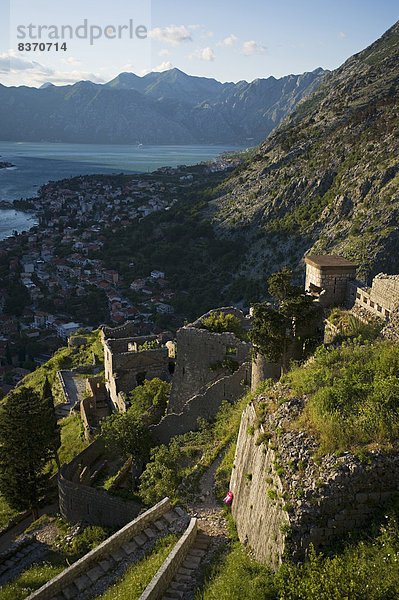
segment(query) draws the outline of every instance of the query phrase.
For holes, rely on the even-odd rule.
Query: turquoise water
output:
[[[38,188],[49,181],[85,174],[150,172],[162,166],[176,166],[180,164],[189,165],[208,160],[227,150],[237,150],[237,147],[228,146],[144,146],[85,144],[78,144],[15,142],[0,141],[0,161],[12,162],[16,167],[8,169],[0,169],[0,201],[11,202],[16,199],[36,196]],[[28,228],[31,217],[17,211],[0,211],[0,239],[4,239],[15,230],[20,231]]]
[[[216,146],[142,146],[87,144],[35,143],[0,142],[0,161],[7,161],[16,165],[15,169],[0,169],[0,200],[12,201],[17,198],[34,196],[41,185],[50,181],[84,174],[132,172],[149,172],[166,165],[173,166],[180,164],[193,164],[211,159],[226,150],[236,150],[236,147]]]

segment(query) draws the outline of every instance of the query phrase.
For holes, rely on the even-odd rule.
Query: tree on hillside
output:
[[[113,414],[101,422],[101,433],[106,445],[110,450],[119,454],[125,458],[131,455],[134,463],[140,468],[143,461],[147,459],[151,445],[151,440],[148,428],[143,422],[142,418],[137,416],[132,410],[125,413]]]
[[[181,479],[178,473],[179,459],[181,459],[181,452],[176,438],[172,440],[169,446],[161,445],[151,450],[151,459],[140,478],[139,494],[142,499],[148,506],[156,503],[166,496],[173,497]]]
[[[61,437],[60,430],[54,408],[54,402],[51,385],[46,377],[42,393],[42,401],[44,405],[45,416],[44,425],[47,436],[47,440],[49,448],[53,453],[59,471],[61,465],[59,460],[58,451],[61,445]]]
[[[253,305],[253,327],[249,335],[254,347],[255,354],[259,353],[272,363],[281,362],[283,374],[288,370],[289,349],[292,349],[295,343],[300,343],[303,349],[308,339],[313,337],[317,324],[321,317],[322,309],[314,303],[311,297],[305,294],[301,288],[292,284],[293,272],[285,267],[280,271],[273,274],[268,281],[270,294],[275,300],[278,306],[273,306],[267,303],[257,303]]]
[[[170,394],[171,384],[157,378],[150,380],[145,380],[143,385],[137,386],[129,395],[130,408],[128,409],[128,413],[134,414],[138,417],[145,415],[150,418],[145,419],[147,423],[154,423],[159,421],[166,412],[167,404]]]
[[[303,294],[303,290],[299,287],[293,284],[292,281],[294,273],[285,266],[281,270],[276,272],[271,275],[268,281],[268,289],[270,296],[279,302],[284,302],[291,298],[295,298]]]
[[[10,393],[7,399],[0,407],[0,491],[10,506],[17,510],[31,510],[35,519],[38,515],[38,503],[48,489],[48,476],[45,472],[45,466],[52,454],[48,444],[48,435],[44,426],[46,415],[46,411],[41,397],[29,388],[21,387]]]

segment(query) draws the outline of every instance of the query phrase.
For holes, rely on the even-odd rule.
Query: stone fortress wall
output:
[[[126,501],[90,486],[90,482],[95,475],[96,469],[100,468],[99,460],[104,449],[103,443],[100,438],[96,440],[78,455],[69,463],[62,466],[58,478],[59,505],[62,516],[69,522],[77,522],[82,521],[95,525],[114,528],[123,526],[138,515],[141,507],[137,502]]]
[[[256,419],[256,413],[253,405],[249,405],[243,413],[238,437],[234,462],[229,489],[233,492],[232,514],[240,541],[250,547],[256,559],[263,562],[267,561],[277,565],[281,563],[281,559],[285,549],[285,538],[283,526],[289,524],[289,517],[281,508],[268,494],[268,489],[275,489],[278,494],[283,493],[283,486],[279,477],[275,474],[273,465],[276,459],[275,452],[270,449],[265,454],[263,445],[256,445],[257,437],[249,434],[250,428],[255,427]],[[274,488],[266,482],[273,478]]]
[[[389,320],[399,309],[399,275],[388,275],[380,273],[373,279],[371,288],[362,283],[357,281],[349,282],[348,287],[346,302],[349,307],[354,306],[382,319]]]
[[[355,279],[356,275],[357,265],[341,257],[329,256],[309,255],[305,257],[306,269],[306,275],[305,288],[308,292],[318,294],[320,303],[323,306],[339,305],[344,303],[347,291],[347,283]]]
[[[326,255],[309,255],[305,257],[306,269],[306,277],[305,290],[317,297],[321,305],[325,307],[336,305],[345,306],[350,309],[354,308],[359,314],[363,313],[366,319],[368,315],[388,321],[393,319],[397,320],[397,315],[399,311],[399,275],[389,275],[381,273],[374,278],[370,287],[356,279],[357,265],[341,257]]]
[[[124,324],[116,327],[111,327],[104,325],[100,326],[101,332],[101,341],[103,342],[107,339],[116,339],[134,337],[136,329],[136,324],[132,321],[126,321]]]
[[[255,404],[250,404],[243,413],[229,489],[233,492],[232,514],[236,524],[240,541],[249,546],[258,560],[267,563],[273,568],[277,568],[285,551],[296,561],[303,561],[311,542],[317,552],[324,549],[352,530],[366,525],[377,507],[382,507],[388,500],[399,496],[399,456],[374,450],[367,465],[349,452],[339,458],[334,455],[326,455],[318,465],[314,460],[315,441],[304,432],[284,425],[290,423],[303,408],[303,400],[291,397],[271,415],[269,424],[283,428],[283,432],[271,444],[259,442],[259,435],[266,431],[263,425],[258,426]]]
[[[251,344],[242,341],[231,332],[215,333],[202,327],[202,321],[212,313],[232,314],[238,317],[243,328],[248,330],[251,321],[241,311],[231,307],[224,307],[210,311],[194,322],[179,329],[177,333],[177,361],[172,383],[171,397],[166,415],[159,424],[151,427],[152,434],[162,443],[168,443],[173,436],[184,433],[197,428],[198,418],[209,420],[213,418],[224,400],[235,402],[245,391],[243,385],[251,383]],[[237,369],[233,372],[223,364],[226,359],[231,360]]]
[[[225,368],[214,369],[210,368],[229,357],[240,365],[250,360],[250,344],[240,340],[232,333],[214,333],[202,328],[202,321],[210,315],[217,313],[232,314],[238,318],[244,330],[248,329],[250,325],[250,319],[245,317],[241,311],[228,306],[210,311],[192,323],[180,328],[177,333],[177,361],[174,374],[168,412],[180,412],[189,398],[215,382],[222,376],[227,374]]]

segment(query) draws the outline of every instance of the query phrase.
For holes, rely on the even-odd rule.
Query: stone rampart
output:
[[[182,408],[181,413],[169,413],[156,425],[150,427],[151,434],[161,443],[167,444],[173,436],[183,434],[198,428],[198,418],[209,420],[214,418],[224,400],[233,402],[243,395],[245,389],[243,384],[249,384],[251,376],[251,363],[244,363],[235,373],[221,378],[215,382],[211,384],[200,393],[196,394],[190,398]]]
[[[103,325],[101,328],[101,340],[110,339],[126,338],[134,336],[136,332],[136,324],[132,321],[128,321],[122,325],[113,328],[108,326]]]
[[[168,412],[175,413],[180,413],[189,398],[198,393],[206,386],[215,382],[223,376],[228,374],[228,368],[222,366],[230,362],[238,367],[244,363],[250,362],[251,344],[242,341],[231,332],[215,333],[201,328],[192,324],[179,329],[177,333],[177,360],[173,380]],[[202,318],[195,323],[201,323]]]
[[[277,397],[273,401],[278,407],[274,412],[268,413],[260,427],[257,415],[259,405],[269,402],[268,394],[261,394],[243,413],[230,485],[233,495],[232,512],[241,542],[247,542],[257,559],[268,563],[273,567],[277,567],[285,551],[294,561],[303,560],[311,542],[318,552],[330,546],[339,538],[356,528],[360,528],[368,523],[377,507],[382,507],[386,501],[399,495],[399,456],[395,454],[385,454],[381,451],[370,452],[365,463],[349,452],[340,457],[328,453],[317,464],[313,457],[317,447],[316,441],[295,424],[303,409],[306,398],[293,398],[289,390],[277,384]]]
[[[243,413],[237,443],[234,465],[231,478],[230,489],[233,493],[232,514],[236,524],[239,538],[242,543],[248,544],[253,551],[257,560],[269,562],[276,566],[280,564],[285,548],[285,540],[284,527],[289,524],[289,517],[282,509],[276,499],[283,493],[283,485],[274,468],[276,458],[274,450],[268,450],[265,454],[263,444],[256,445],[257,438],[260,432],[255,433],[256,414],[254,406],[250,405]],[[251,428],[255,430],[251,436]]]

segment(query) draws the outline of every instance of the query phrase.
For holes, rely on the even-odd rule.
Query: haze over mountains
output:
[[[40,89],[23,86],[7,87],[0,84],[0,139],[11,141],[37,141],[87,143],[144,144],[221,144],[254,145],[264,140],[280,121],[292,111],[298,102],[317,89],[327,72],[319,68],[312,72],[276,78],[257,79],[252,82],[222,83],[212,79],[187,75],[178,69],[138,76],[132,73],[122,73],[111,81],[103,85],[85,81],[66,86],[43,85]]]

